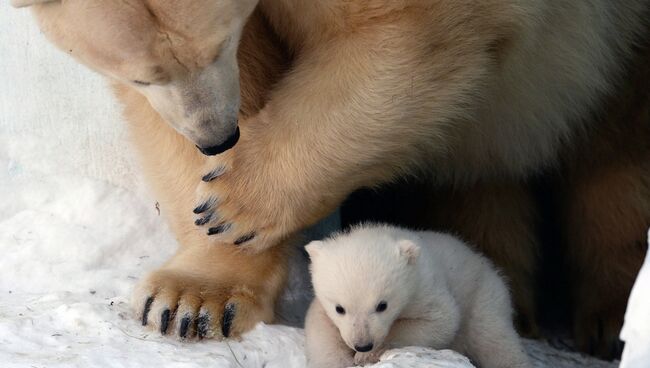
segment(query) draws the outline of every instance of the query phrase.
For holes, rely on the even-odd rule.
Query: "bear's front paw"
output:
[[[259,300],[263,296],[257,295],[244,285],[238,285],[199,275],[195,273],[161,269],[150,274],[134,291],[133,301],[136,317],[143,325],[158,331],[164,335],[175,335],[180,339],[199,338],[212,338],[237,337],[254,326],[259,321],[270,321],[271,317],[260,305],[269,304]]]
[[[250,150],[244,140],[234,148],[221,155],[209,158],[200,183],[197,188],[197,200],[194,210],[194,224],[216,243],[230,244],[249,250],[260,252],[275,244],[300,228],[303,222],[298,215],[297,205],[304,207],[311,197],[297,188],[305,187],[296,182],[297,178],[291,179],[283,169],[284,165],[278,165],[258,150]]]
[[[355,365],[364,366],[373,364],[379,362],[381,356],[385,351],[385,349],[377,349],[370,352],[356,352],[354,358]]]

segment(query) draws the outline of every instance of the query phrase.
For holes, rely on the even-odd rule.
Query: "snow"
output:
[[[646,368],[650,366],[650,254],[647,254],[644,262],[631,293],[625,317],[625,323],[620,335],[621,339],[626,342],[620,366],[622,368]],[[650,231],[648,237],[650,244]]]
[[[134,318],[128,304],[131,289],[139,278],[165,261],[174,251],[176,244],[141,180],[138,167],[129,148],[118,108],[100,77],[80,66],[66,55],[55,50],[41,35],[27,11],[12,10],[5,1],[0,6],[0,104],[0,367],[143,367],[162,366],[185,367],[305,367],[304,334],[300,328],[278,325],[259,325],[240,341],[183,342],[144,330]],[[406,348],[385,353],[377,367],[387,368],[424,367],[471,367],[465,358],[453,352],[418,348]],[[279,313],[288,324],[300,325],[310,296],[305,257],[297,252],[292,259],[292,274]],[[617,365],[557,350],[542,342],[526,341],[526,347],[536,367],[570,368],[577,367],[611,368]],[[311,235],[323,235],[323,229],[335,227],[336,217]]]

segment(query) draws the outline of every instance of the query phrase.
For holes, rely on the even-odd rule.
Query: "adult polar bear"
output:
[[[518,309],[534,315],[531,297],[535,253],[534,208],[523,183],[532,175],[561,162],[560,151],[573,146],[594,126],[594,119],[584,119],[621,77],[624,63],[633,57],[632,44],[643,31],[649,0],[634,0],[613,3],[605,0],[369,1],[330,1],[262,0],[243,33],[244,23],[257,1],[46,1],[14,0],[16,5],[40,3],[34,10],[44,31],[55,44],[114,81],[151,180],[183,247],[171,261],[144,281],[135,296],[144,320],[166,333],[170,327],[183,336],[239,333],[259,320],[269,320],[285,272],[283,255],[288,236],[332,210],[353,190],[417,172],[433,173],[434,180],[461,190],[474,187],[515,189],[471,191],[472,205],[485,210],[487,197],[498,195],[488,210],[500,214],[500,220],[466,221],[459,227],[484,234],[477,243],[512,279]],[[623,237],[607,244],[576,239],[576,259],[582,272],[578,308],[587,311],[576,324],[581,342],[610,342],[615,336],[641,250],[634,247],[648,222],[648,168],[641,164],[623,169],[632,185],[619,187],[607,200],[621,202],[619,217],[635,218]],[[233,113],[238,105],[235,52],[240,36],[241,138],[235,148],[213,158],[202,157],[193,147],[196,143],[205,154],[215,154],[233,146],[239,136]],[[286,59],[272,47],[278,41],[287,47],[293,60],[292,69],[275,85]],[[604,300],[585,290],[594,283],[617,300]],[[601,231],[604,216],[594,216],[583,225]],[[163,118],[188,141],[163,124]],[[188,216],[192,208],[199,218]]]

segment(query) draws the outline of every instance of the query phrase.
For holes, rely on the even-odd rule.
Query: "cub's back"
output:
[[[461,302],[471,300],[478,287],[488,286],[496,291],[500,291],[506,289],[505,282],[491,261],[476,251],[468,244],[456,237],[448,234],[428,231],[416,233],[421,240],[421,254],[419,263],[421,279],[425,283],[429,280],[444,279],[448,288],[456,300]]]

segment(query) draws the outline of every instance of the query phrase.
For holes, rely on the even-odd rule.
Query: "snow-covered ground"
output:
[[[0,5],[0,202],[0,367],[241,367],[304,367],[304,334],[298,327],[260,325],[240,341],[181,342],[145,331],[134,319],[128,304],[130,291],[137,280],[172,254],[177,245],[139,179],[137,166],[130,154],[117,108],[101,79],[51,47],[40,34],[26,11],[13,10],[4,1]],[[388,353],[377,367],[469,367],[467,361],[452,352],[412,348]],[[287,320],[298,323],[310,297],[304,257],[297,253],[293,261],[293,274],[279,314]],[[541,342],[527,342],[526,346],[537,367],[561,368],[578,367],[611,368],[615,365],[556,350]]]
[[[0,238],[0,360],[2,367],[137,367],[167,366],[182,367],[303,367],[305,363],[303,348],[304,337],[301,329],[278,325],[270,326],[260,325],[240,341],[220,342],[214,341],[182,342],[145,331],[133,317],[128,304],[129,293],[135,282],[145,273],[163,262],[174,250],[175,244],[152,200],[104,181],[65,174],[34,175],[27,172],[22,164],[9,158],[0,148]],[[386,355],[387,360],[377,367],[467,367],[466,361],[453,353],[414,349]],[[527,346],[538,367],[612,367],[616,365],[583,359],[578,354],[560,353],[541,343],[529,342]],[[285,309],[296,310],[296,299],[304,306],[308,302],[309,285],[302,281],[307,277],[304,264],[298,265],[294,270],[291,292],[285,296]],[[296,254],[295,263],[304,262],[304,258]]]

